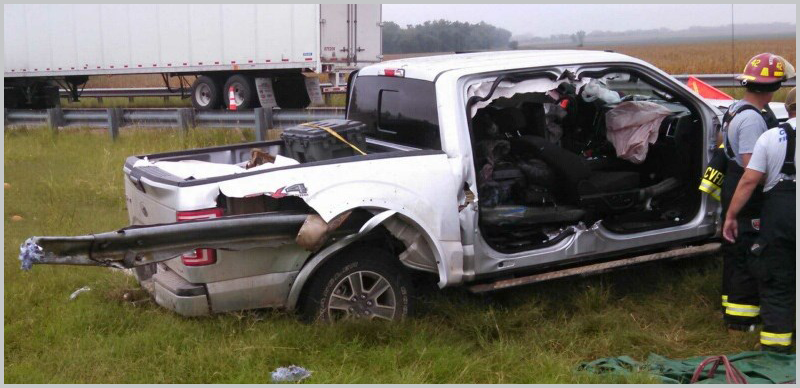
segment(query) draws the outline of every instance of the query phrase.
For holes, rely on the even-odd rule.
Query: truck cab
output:
[[[697,191],[697,183],[714,142],[718,111],[678,81],[643,61],[616,53],[579,51],[510,52],[465,54],[386,62],[361,69],[352,81],[347,118],[366,122],[376,137],[409,146],[445,152],[458,192],[458,203],[474,198],[457,213],[449,214],[449,222],[458,225],[463,256],[448,281],[467,282],[496,277],[500,274],[600,260],[609,256],[701,241],[714,235],[717,225],[717,204]],[[632,136],[649,136],[645,142],[631,141],[632,146],[648,149],[621,158],[607,134],[609,123]],[[610,95],[607,102],[588,91],[598,87]],[[649,129],[627,129],[650,124]],[[609,121],[609,114],[615,114],[616,122]]]

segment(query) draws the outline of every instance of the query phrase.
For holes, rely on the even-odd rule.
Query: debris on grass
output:
[[[32,238],[28,238],[20,247],[20,252],[19,259],[21,262],[21,269],[27,271],[31,269],[34,263],[41,261],[43,257],[43,250],[40,246],[33,242]]]
[[[298,382],[306,378],[310,377],[312,372],[298,366],[292,365],[288,367],[278,367],[275,371],[271,373],[272,382],[276,383],[293,382]]]
[[[14,215],[11,217],[11,221],[18,222],[18,221],[22,221],[24,218],[22,216],[18,215]]]
[[[84,292],[90,291],[91,289],[90,287],[86,286],[83,287],[75,291],[70,295],[69,300],[73,300],[76,299],[78,295]]]
[[[11,185],[9,183],[5,182],[4,183],[4,189],[6,190],[11,188]]]

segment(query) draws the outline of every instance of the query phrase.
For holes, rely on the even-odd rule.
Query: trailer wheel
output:
[[[220,83],[214,78],[207,76],[200,76],[193,82],[191,90],[191,101],[194,108],[198,110],[208,110],[218,108],[222,101],[222,91],[220,87]]]
[[[301,302],[300,314],[305,321],[336,321],[342,319],[360,319],[397,321],[408,317],[412,306],[412,283],[406,269],[394,255],[383,249],[367,246],[363,246],[351,250],[325,264],[312,278]]]
[[[236,74],[228,78],[228,79],[223,88],[222,93],[224,97],[224,106],[228,107],[230,87],[233,87],[234,91],[234,99],[238,109],[245,109],[257,106],[258,104],[254,80],[252,77],[240,74]]]

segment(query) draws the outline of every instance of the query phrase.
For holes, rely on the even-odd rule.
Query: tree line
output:
[[[475,24],[464,22],[441,20],[435,20],[416,25],[408,25],[404,28],[393,22],[385,22],[383,29],[383,51],[388,54],[405,53],[438,52],[451,52],[481,50],[516,48],[516,42],[509,42],[511,35],[510,31],[482,22]]]

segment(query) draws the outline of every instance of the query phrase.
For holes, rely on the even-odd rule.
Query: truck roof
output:
[[[515,50],[513,51],[496,51],[443,55],[409,58],[387,61],[365,67],[359,71],[359,75],[383,75],[383,69],[405,69],[405,78],[411,78],[432,81],[443,72],[473,68],[482,68],[479,72],[532,67],[540,67],[603,62],[626,62],[645,63],[640,60],[623,54],[601,51],[579,50]]]

